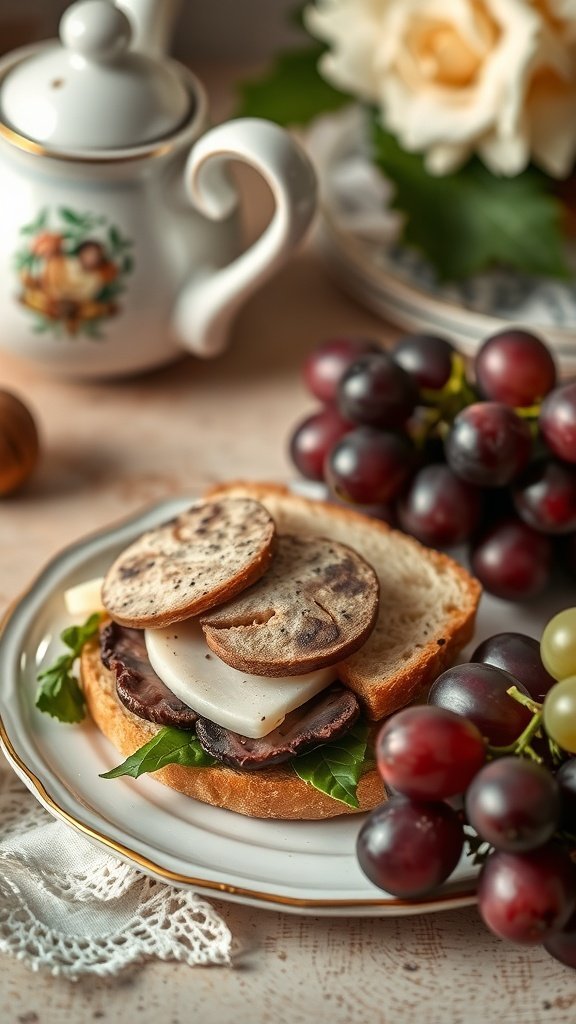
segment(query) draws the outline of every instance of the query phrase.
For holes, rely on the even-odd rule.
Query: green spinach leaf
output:
[[[101,616],[95,612],[83,624],[69,627],[62,632],[60,637],[71,653],[61,655],[54,663],[38,675],[39,686],[36,696],[36,707],[41,711],[49,714],[62,722],[71,724],[81,722],[85,716],[85,702],[83,693],[73,673],[74,664],[85,644],[97,634]]]
[[[136,779],[143,774],[154,771],[171,764],[194,767],[210,767],[218,762],[204,751],[194,733],[170,727],[163,727],[152,739],[137,750],[118,766],[99,777],[106,779],[114,779],[126,775]]]
[[[357,787],[362,774],[371,766],[371,760],[367,758],[367,746],[369,731],[369,726],[367,722],[360,720],[341,739],[321,745],[293,759],[290,763],[298,777],[332,798],[355,808],[359,806]]]

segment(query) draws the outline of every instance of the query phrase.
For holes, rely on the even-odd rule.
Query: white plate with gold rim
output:
[[[79,726],[63,725],[33,707],[37,673],[60,653],[59,633],[71,621],[64,608],[63,593],[67,587],[104,573],[116,554],[140,533],[184,510],[191,498],[170,499],[136,517],[68,547],[52,560],[15,606],[5,622],[0,639],[0,736],[5,755],[31,792],[48,811],[98,845],[162,881],[250,905],[318,915],[378,916],[420,913],[466,905],[474,901],[476,871],[464,857],[449,883],[434,895],[414,901],[398,900],[377,889],[362,874],[355,859],[355,840],[364,816],[345,816],[325,822],[279,822],[252,819],[199,803],[167,788],[150,778],[103,780],[98,775],[119,762],[118,753],[89,721]],[[571,601],[567,594],[555,592],[553,600],[520,609],[486,597],[482,601],[476,640],[506,628],[537,634],[548,617]]]

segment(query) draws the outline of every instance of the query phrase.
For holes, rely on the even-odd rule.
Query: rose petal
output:
[[[478,152],[483,161],[491,172],[498,175],[513,177],[522,172],[526,167],[530,159],[529,141],[527,133],[523,132],[512,136],[502,136],[492,133],[479,142]]]
[[[563,178],[569,175],[573,167],[576,156],[576,87],[557,81],[555,85],[549,81],[542,83],[531,92],[527,107],[530,124],[530,142],[535,161],[546,172],[556,178]]]
[[[475,151],[494,174],[514,175],[522,171],[532,157],[552,176],[564,176],[570,171],[576,152],[576,0],[349,0],[318,0],[305,9],[305,22],[310,32],[331,46],[321,63],[322,74],[337,86],[379,106],[382,123],[395,134],[403,149],[423,154],[430,174],[448,174],[456,169]],[[545,85],[548,79],[556,83],[553,87]]]

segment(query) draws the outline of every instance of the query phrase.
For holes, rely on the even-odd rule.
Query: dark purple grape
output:
[[[556,682],[543,665],[540,653],[540,644],[538,640],[520,633],[506,632],[492,636],[481,643],[473,653],[470,660],[491,665],[504,670],[520,681],[534,700],[542,703],[545,695]]]
[[[509,484],[526,466],[532,450],[532,440],[529,427],[512,409],[502,403],[488,402],[478,402],[467,407],[457,415],[445,442],[446,459],[455,473],[467,482],[484,487],[499,487]]]
[[[337,337],[325,341],[315,348],[306,359],[303,366],[304,383],[310,393],[324,403],[331,404],[336,402],[338,385],[348,368],[360,357],[368,353],[380,351],[380,347],[375,340],[365,338],[347,337]]]
[[[501,402],[513,407],[529,407],[535,405],[552,390],[556,381],[556,366],[550,350],[537,336],[521,330],[505,330],[491,337],[482,346],[475,357],[475,370],[477,384],[483,396],[492,401]]]
[[[491,745],[504,746],[514,743],[532,719],[531,712],[508,694],[507,690],[515,685],[523,695],[528,696],[527,688],[506,672],[493,666],[484,664],[467,663],[454,666],[440,675],[430,689],[428,696],[428,704],[445,708],[472,721]]]
[[[514,756],[509,756],[493,761],[482,768],[476,775],[467,791],[465,801],[466,814],[469,822],[480,837],[499,850],[511,852],[524,852],[543,845],[551,839],[557,828],[560,815],[560,789],[554,777],[543,767],[532,761]]]
[[[307,417],[296,426],[290,441],[290,455],[294,464],[301,474],[307,478],[318,481],[324,481],[324,464],[328,453],[336,443],[341,438],[351,429],[351,425],[344,421],[335,407],[327,407]]]
[[[504,487],[500,488],[489,488],[483,491],[483,502],[484,506],[483,525],[487,528],[506,519],[513,518],[517,518],[514,506],[510,487]]]
[[[375,747],[378,770],[384,781],[399,793],[417,800],[442,800],[464,792],[472,779],[484,763],[486,755],[486,744],[478,729],[472,722],[444,708],[428,705],[418,705],[399,712],[391,717],[379,732]]]
[[[576,467],[572,467],[557,461],[541,460],[527,470],[514,486],[514,501],[517,512],[528,525],[541,532],[551,535],[568,533],[576,530]]]
[[[551,842],[537,849],[523,853],[495,852],[488,857],[481,872],[478,890],[478,908],[485,923],[498,937],[522,944],[540,944],[565,925],[573,912],[576,900],[576,873],[566,849]]]
[[[491,528],[481,539],[472,552],[471,563],[473,571],[487,591],[499,597],[509,600],[522,600],[530,598],[543,591],[550,579],[553,549],[550,539],[520,521],[508,520]]]
[[[373,519],[377,519],[393,527],[397,527],[397,518],[395,508],[393,504],[362,504],[354,503],[354,512],[360,513]],[[331,503],[340,507],[350,509],[350,501],[340,498],[335,494],[331,494],[330,499]]]
[[[576,463],[576,382],[572,382],[556,389],[549,394],[542,406],[539,421],[540,430],[550,450],[559,458],[570,463]]]
[[[394,360],[387,352],[382,351],[364,356],[351,365],[341,380],[338,390],[338,404],[343,417],[361,425],[387,429],[400,427],[405,423],[417,404],[418,396],[416,387],[411,378]]]
[[[398,515],[401,528],[431,546],[443,547],[458,544],[469,539],[477,527],[482,513],[482,495],[478,489],[462,480],[446,464],[432,464],[419,470],[398,503]]]
[[[560,788],[562,808],[561,815],[561,827],[572,835],[576,836],[576,757],[572,757],[561,765],[556,774],[556,780]]]
[[[462,826],[456,813],[445,803],[414,802],[400,797],[393,797],[370,814],[359,833],[356,850],[359,864],[363,872],[375,885],[396,896],[409,898],[425,894],[446,880],[458,863],[462,851],[464,836]]]
[[[362,505],[387,504],[396,497],[405,484],[412,470],[415,458],[413,449],[407,439],[397,434],[387,433],[368,427],[360,427],[345,435],[334,447],[329,454],[325,466],[325,477],[332,492],[341,499]]]
[[[392,355],[394,359],[413,379],[418,389],[438,390],[442,389],[451,377],[452,369],[452,359],[455,349],[445,338],[429,335],[416,334],[403,336],[393,348]]]
[[[552,933],[543,944],[546,951],[556,960],[569,967],[576,969],[576,912],[561,930]]]
[[[566,565],[569,571],[576,579],[576,532],[566,539],[565,552]]]

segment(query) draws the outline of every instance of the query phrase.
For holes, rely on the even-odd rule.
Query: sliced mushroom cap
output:
[[[363,644],[374,627],[378,610],[379,584],[373,568],[353,550],[344,545],[324,538],[283,535],[278,537],[276,553],[270,568],[258,582],[225,604],[201,616],[200,620],[209,646],[222,660],[239,670],[265,676],[299,675],[345,659]]]
[[[101,630],[101,660],[115,677],[118,698],[127,709],[139,717],[158,724],[188,730],[194,729],[198,715],[170,691],[154,671],[148,659],[143,631],[121,626],[111,621]]]
[[[197,736],[204,750],[225,764],[243,770],[258,770],[287,761],[296,755],[321,743],[326,743],[343,735],[350,729],[360,714],[360,709],[356,696],[339,684],[334,684],[299,708],[288,714],[280,726],[264,737],[257,739],[245,737],[200,717],[196,724]]]
[[[273,556],[275,536],[275,524],[269,513],[259,502],[248,499],[224,499],[196,504],[176,518],[144,534],[120,554],[110,569],[103,584],[102,597],[104,606],[115,621],[132,628],[158,628],[203,612],[231,598],[256,581],[267,569]]]

